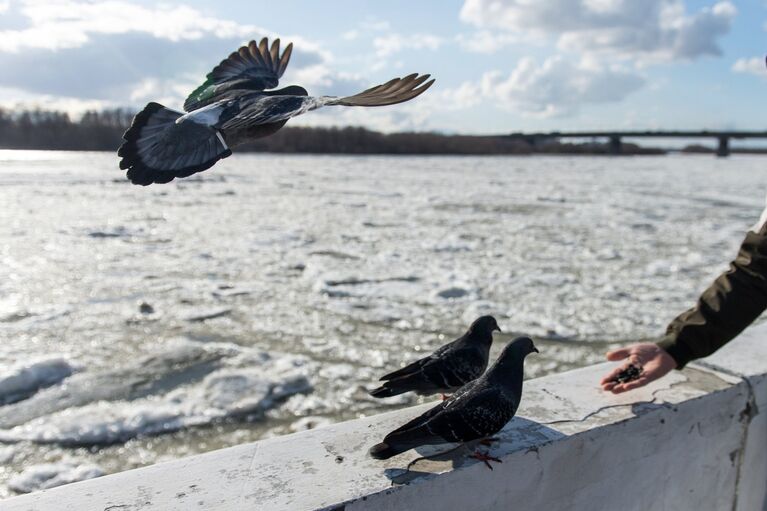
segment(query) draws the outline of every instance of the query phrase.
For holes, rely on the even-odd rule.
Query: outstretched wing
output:
[[[416,97],[424,92],[434,83],[434,79],[427,81],[430,76],[428,73],[420,76],[415,73],[402,78],[395,78],[383,84],[373,87],[355,95],[341,98],[330,98],[326,105],[360,106],[380,106],[391,105],[407,101]]]
[[[184,110],[192,111],[215,101],[226,92],[237,89],[256,91],[274,88],[278,85],[279,79],[286,70],[292,51],[293,43],[289,43],[280,56],[280,38],[275,39],[270,48],[266,37],[257,44],[255,40],[246,45],[241,47],[226,58],[206,76],[206,81],[191,93],[187,98],[184,104]]]
[[[413,99],[422,93],[432,85],[434,80],[426,81],[430,75],[413,74],[403,78],[396,78],[384,84],[366,90],[356,95],[341,98],[329,96],[314,97],[310,96],[282,95],[265,95],[256,99],[246,106],[234,117],[223,124],[222,129],[227,130],[238,130],[268,123],[281,122],[315,109],[330,105],[357,106],[378,106],[391,105]]]

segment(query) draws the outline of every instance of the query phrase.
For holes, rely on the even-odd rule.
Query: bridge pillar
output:
[[[621,147],[622,145],[620,136],[611,136],[609,139],[609,153],[613,155],[621,154]]]
[[[720,157],[725,157],[730,155],[729,142],[729,138],[723,136],[718,139],[719,143],[716,155]]]

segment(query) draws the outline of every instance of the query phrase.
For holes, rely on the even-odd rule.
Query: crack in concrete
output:
[[[579,419],[562,419],[539,423],[543,425],[549,425],[565,423],[574,423],[583,422],[605,410],[623,407],[632,407],[638,405],[643,405],[654,404],[657,398],[654,398],[649,401],[642,401],[631,403],[626,403],[610,405],[606,405],[590,413]]]
[[[244,478],[241,489],[239,493],[238,498],[241,504],[244,504],[244,499],[247,483],[250,481],[252,474],[256,461],[257,455],[261,444],[256,443],[254,447],[254,452],[249,466],[248,471],[247,477]]]
[[[648,401],[640,401],[629,403],[625,403],[603,406],[596,410],[591,412],[579,419],[562,419],[538,423],[542,425],[549,425],[565,423],[574,423],[583,422],[596,415],[606,410],[615,408],[626,407],[633,407],[641,405],[646,405],[655,404],[658,399],[656,395],[658,392],[670,390],[676,386],[687,382],[687,380],[676,382],[666,387],[655,390],[652,394],[652,399]],[[660,405],[664,406],[669,404],[661,401]]]
[[[744,409],[740,413],[739,419],[743,426],[743,431],[737,458],[734,493],[732,511],[736,511],[738,506],[740,487],[741,472],[751,421],[759,412],[756,402],[756,396],[751,382],[745,376],[740,376],[741,380],[745,383],[748,395]]]
[[[733,502],[731,510],[736,511],[738,506],[742,468],[744,455],[751,421],[759,412],[756,402],[755,392],[749,379],[741,373],[704,361],[696,361],[696,364],[709,370],[737,378],[746,385],[747,393],[746,405],[740,414],[739,420],[743,425],[743,431],[739,448],[737,454],[737,461]]]
[[[603,406],[579,419],[562,419],[551,421],[538,423],[542,425],[548,425],[566,423],[574,423],[583,422],[596,415],[606,410],[615,408],[626,407],[633,407],[637,406],[655,404],[658,398],[657,394],[661,392],[669,391],[680,385],[689,383],[698,378],[693,378],[685,377],[685,379],[680,381],[675,382],[666,387],[660,388],[653,391],[651,400],[647,401],[641,401]],[[657,404],[664,407],[673,406],[669,403],[663,401]],[[563,401],[563,398],[556,396],[545,389],[541,389],[545,392]],[[717,376],[712,374],[705,374],[708,376]]]
[[[743,425],[743,431],[739,448],[737,452],[737,461],[734,492],[733,502],[731,510],[736,511],[738,506],[742,468],[746,445],[751,421],[759,412],[756,402],[755,392],[750,380],[744,374],[704,361],[696,361],[695,363],[707,369],[740,379],[745,384],[747,391],[747,397],[745,407],[740,413],[739,420]]]

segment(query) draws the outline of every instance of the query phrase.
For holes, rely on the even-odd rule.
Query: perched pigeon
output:
[[[523,379],[523,367],[525,357],[532,352],[538,352],[531,339],[527,337],[519,337],[509,344],[486,374],[461,388],[449,398],[386,436],[383,441],[370,449],[371,456],[378,459],[387,459],[419,446],[447,443],[461,443],[484,439],[500,431],[515,414],[520,403]],[[474,455],[487,463],[487,459],[494,459],[485,455]]]
[[[123,136],[125,141],[118,151],[121,169],[127,169],[127,177],[134,184],[166,183],[177,177],[186,177],[209,168],[219,160],[231,155],[231,147],[275,133],[291,118],[327,105],[359,106],[383,106],[404,102],[414,98],[430,87],[435,80],[428,81],[429,75],[412,74],[402,78],[396,78],[352,96],[344,97],[325,96],[311,97],[301,86],[293,85],[277,90],[265,90],[275,88],[286,69],[292,52],[292,42],[280,55],[280,40],[276,38],[270,47],[266,38],[258,42],[252,41],[225,59],[208,74],[204,83],[192,92],[183,103],[185,113],[169,109],[152,101],[134,119],[132,125]]]
[[[434,353],[403,368],[379,378],[385,382],[382,386],[370,392],[371,396],[378,398],[395,396],[406,392],[413,391],[420,395],[451,392],[482,375],[488,364],[489,353],[493,338],[493,331],[501,331],[493,316],[483,316],[475,320],[463,336],[437,349]]]

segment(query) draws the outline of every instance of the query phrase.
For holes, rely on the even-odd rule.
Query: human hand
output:
[[[613,361],[628,359],[625,363],[617,367],[602,379],[600,383],[603,389],[616,394],[643,386],[664,376],[677,367],[676,361],[663,349],[652,343],[639,343],[608,352],[606,356],[608,360]],[[631,364],[641,368],[641,372],[637,378],[623,383],[617,381],[617,376]]]

